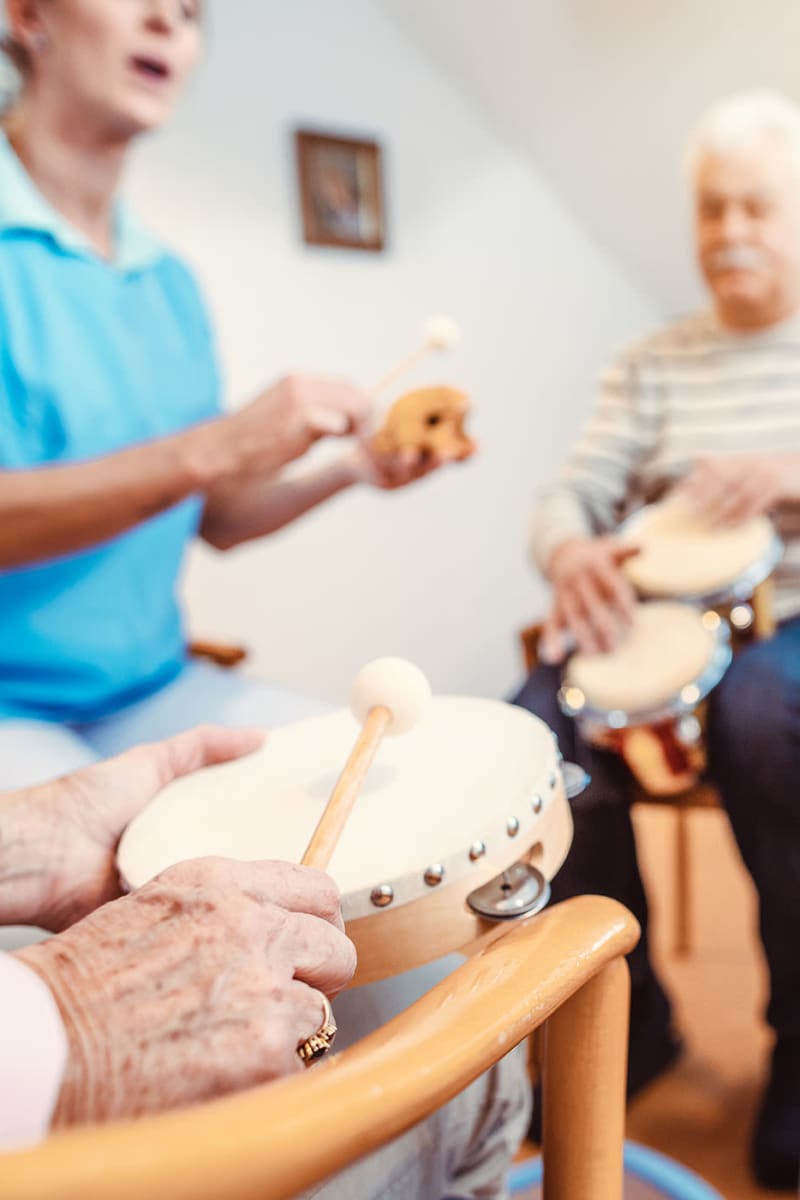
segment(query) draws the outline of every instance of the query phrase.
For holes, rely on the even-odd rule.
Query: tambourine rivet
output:
[[[371,901],[374,907],[383,908],[388,906],[394,901],[394,889],[389,885],[381,885],[374,888],[371,894]]]
[[[469,856],[471,861],[476,862],[482,858],[486,853],[486,847],[485,843],[481,841],[477,841],[470,847]]]
[[[554,772],[550,774],[548,783],[551,790],[555,789],[557,782],[557,776]]]
[[[445,875],[445,868],[440,864],[435,864],[428,868],[424,875],[424,882],[430,887],[435,887],[442,883]]]
[[[534,796],[531,804],[534,814],[538,815],[542,812],[544,805],[543,798],[538,794]]]
[[[510,838],[516,837],[520,830],[520,821],[515,817],[511,817],[507,823],[507,833]]]

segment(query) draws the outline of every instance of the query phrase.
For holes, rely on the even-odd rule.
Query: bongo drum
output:
[[[487,930],[487,922],[535,912],[548,901],[550,880],[563,862],[571,842],[572,825],[557,746],[550,728],[525,710],[497,701],[458,697],[438,697],[431,700],[423,718],[410,732],[382,744],[328,867],[341,890],[347,931],[359,951],[358,985],[397,974],[466,946]],[[359,728],[351,712],[339,711],[276,729],[261,749],[248,758],[209,768],[169,785],[126,831],[117,854],[124,885],[136,888],[176,862],[207,856],[299,862]]]
[[[730,528],[711,528],[701,520],[683,497],[674,496],[662,502],[643,508],[624,523],[619,533],[623,541],[639,548],[639,553],[625,562],[623,570],[641,597],[649,598],[679,598],[706,608],[724,608],[748,601],[756,588],[769,577],[780,560],[783,546],[770,521],[762,516]]]
[[[637,605],[632,625],[617,648],[608,654],[574,654],[567,664],[558,700],[564,712],[576,719],[583,736],[594,744],[619,752],[647,790],[656,795],[677,794],[693,784],[705,765],[701,741],[702,729],[697,715],[700,704],[722,677],[731,660],[730,633],[727,623],[714,611],[700,612],[686,603],[654,601]]]

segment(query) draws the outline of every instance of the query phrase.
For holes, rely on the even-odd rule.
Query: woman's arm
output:
[[[327,434],[344,435],[355,431],[366,417],[369,405],[359,391],[334,381],[287,377],[238,412],[164,439],[139,445],[101,459],[71,465],[0,471],[0,569],[21,566],[83,549],[117,535],[180,502],[192,493],[206,493],[221,489],[229,497],[271,475],[307,451],[312,444]]]
[[[0,569],[21,566],[83,549],[115,536],[174,505],[196,491],[203,490],[205,476],[213,473],[213,462],[203,463],[202,448],[182,435],[128,449],[101,459],[71,465],[0,472]]]
[[[406,486],[443,466],[449,460],[443,454],[429,455],[411,451],[385,456],[376,454],[367,442],[359,441],[337,461],[302,476],[285,479],[260,479],[244,485],[222,486],[209,492],[200,535],[217,549],[228,550],[243,542],[274,533],[340,492],[358,484],[367,484],[383,490],[392,490]]]

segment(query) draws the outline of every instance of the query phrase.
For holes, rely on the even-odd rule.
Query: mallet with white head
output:
[[[354,681],[351,693],[351,709],[362,725],[359,737],[336,784],[301,861],[302,865],[325,869],[329,863],[383,737],[402,734],[413,728],[422,716],[431,695],[430,685],[422,671],[411,663],[399,658],[384,658],[373,661],[361,670]]]

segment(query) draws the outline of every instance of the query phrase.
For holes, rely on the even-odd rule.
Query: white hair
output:
[[[770,135],[776,135],[783,140],[800,173],[800,106],[779,93],[767,91],[754,91],[734,95],[717,103],[709,109],[697,124],[688,141],[685,153],[685,166],[691,181],[696,179],[703,160],[710,154],[723,155],[751,147]]]

